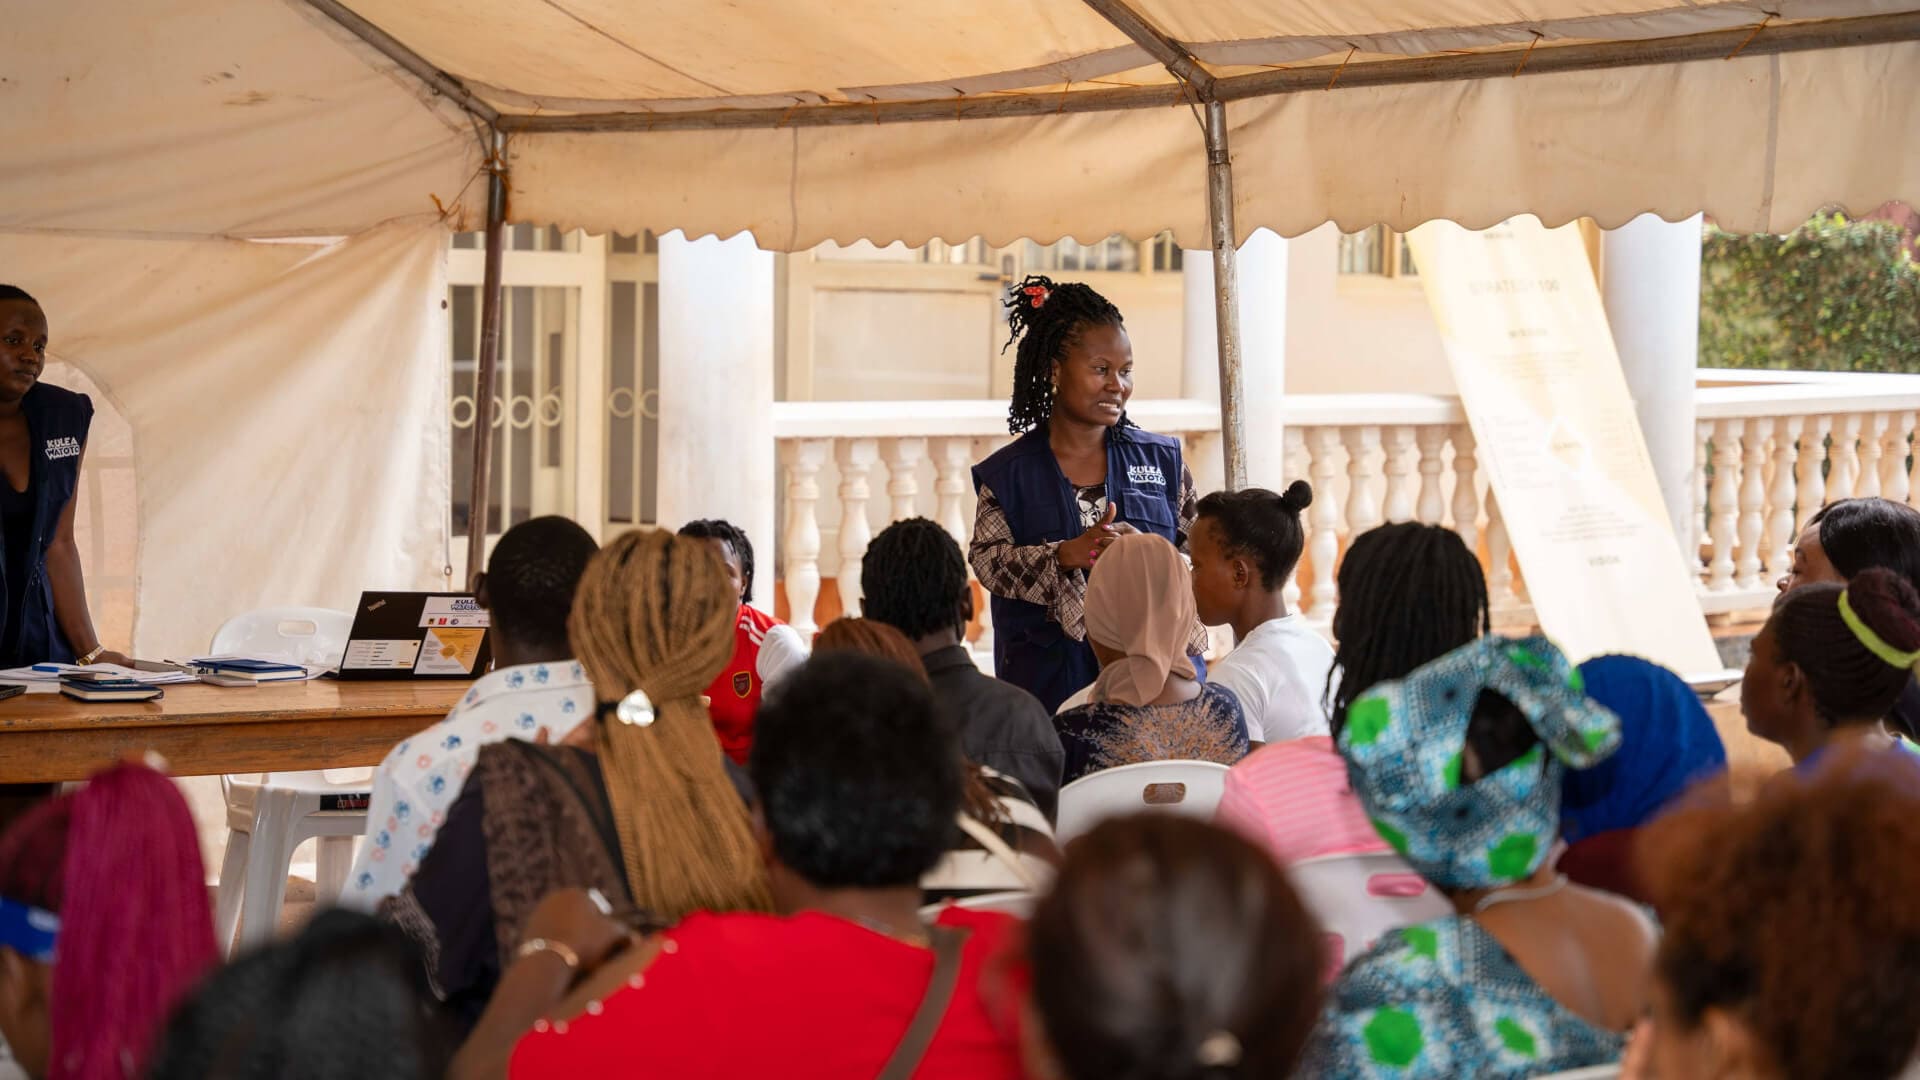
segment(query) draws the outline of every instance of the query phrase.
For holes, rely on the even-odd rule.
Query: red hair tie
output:
[[[1033,308],[1041,308],[1049,296],[1048,290],[1042,286],[1034,285],[1023,288],[1024,294],[1031,298],[1030,303]]]

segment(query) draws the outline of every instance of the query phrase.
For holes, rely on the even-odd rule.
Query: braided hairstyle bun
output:
[[[1263,488],[1216,492],[1203,497],[1198,506],[1198,517],[1212,522],[1224,554],[1247,558],[1259,568],[1262,587],[1270,591],[1282,587],[1295,570],[1304,549],[1305,535],[1299,514],[1313,502],[1313,490],[1307,482],[1295,480],[1282,495]]]
[[[1018,341],[1012,398],[1009,413],[1009,432],[1018,436],[1046,423],[1051,416],[1053,399],[1053,367],[1065,358],[1086,328],[1097,326],[1124,327],[1119,308],[1089,286],[1081,283],[1057,283],[1043,275],[1030,275],[1010,288],[1004,301],[1011,335],[1002,350]],[[1113,433],[1123,439],[1131,421],[1123,414]]]

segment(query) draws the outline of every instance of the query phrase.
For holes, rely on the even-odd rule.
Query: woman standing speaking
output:
[[[89,611],[74,528],[75,500],[93,408],[88,396],[40,382],[48,341],[48,320],[36,300],[18,287],[0,284],[0,667],[8,668],[49,661],[130,663],[124,655],[106,650],[95,633]]]
[[[1184,550],[1197,510],[1197,496],[1176,439],[1139,429],[1124,412],[1133,389],[1133,354],[1119,309],[1087,285],[1030,276],[1011,290],[1006,305],[1017,353],[1008,430],[1018,438],[973,468],[979,505],[969,555],[974,572],[991,595],[997,676],[1033,693],[1049,711],[1094,681],[1100,669],[1085,634],[1083,604],[1088,574],[1106,543],[1129,532],[1156,533]],[[1197,658],[1206,646],[1205,630],[1196,623],[1187,650]]]

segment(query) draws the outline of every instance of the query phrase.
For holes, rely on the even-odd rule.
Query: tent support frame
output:
[[[1357,62],[1336,71],[1332,65],[1306,65],[1214,79],[1213,96],[1225,101],[1307,92],[1338,92],[1365,87],[1443,83],[1729,59],[1736,51],[1741,58],[1920,40],[1920,10],[1879,15],[1771,25],[1756,35],[1752,27],[1654,39],[1539,46],[1520,68],[1518,50]],[[499,125],[510,133],[558,133],[765,129],[929,121],[976,120],[1182,106],[1195,103],[1195,86],[1179,81],[1168,85],[1045,93],[902,101],[846,102],[759,109],[717,109],[566,114],[501,114]]]
[[[1207,159],[1209,231],[1213,258],[1216,326],[1224,481],[1228,490],[1239,490],[1247,485],[1242,365],[1233,182],[1226,110],[1218,94],[1221,83],[1191,52],[1150,23],[1123,0],[1082,0],[1088,6],[1162,63],[1178,81],[1181,93],[1204,105],[1204,140]]]
[[[494,128],[490,137],[488,172],[489,177],[482,296],[481,335],[474,394],[473,457],[468,505],[467,586],[473,589],[484,567],[491,506],[494,421],[493,407],[502,345],[501,328],[503,308],[502,261],[504,252],[507,181],[505,161],[506,135]]]
[[[1208,212],[1213,260],[1224,482],[1228,491],[1237,491],[1247,486],[1242,364],[1233,181],[1225,105],[1217,99],[1207,102],[1205,110],[1206,149],[1208,162]]]

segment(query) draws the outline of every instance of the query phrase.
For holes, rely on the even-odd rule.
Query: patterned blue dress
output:
[[[1470,919],[1453,917],[1390,931],[1346,968],[1334,987],[1299,1074],[1303,1077],[1346,1078],[1480,1078],[1484,1080],[1515,1080],[1617,1062],[1624,1048],[1625,1035],[1596,1027],[1551,999],[1491,935]]]

